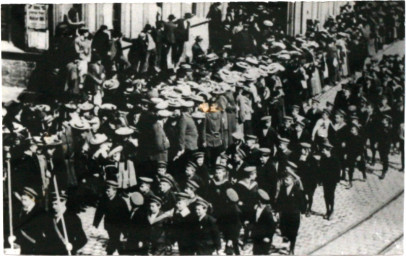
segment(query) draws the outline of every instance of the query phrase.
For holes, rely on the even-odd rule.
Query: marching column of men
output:
[[[74,87],[51,97],[43,91],[24,91],[17,100],[3,105],[3,144],[7,162],[4,182],[9,182],[7,199],[12,200],[8,225],[9,245],[19,244],[22,254],[77,254],[87,241],[78,213],[92,207],[96,208],[90,234],[98,235],[101,224],[108,233],[107,254],[169,254],[177,249],[181,255],[209,255],[222,250],[229,254],[240,254],[248,243],[253,243],[253,254],[268,254],[275,249],[274,236],[281,235],[288,253],[294,254],[297,236],[301,228],[301,215],[312,216],[313,194],[322,185],[326,211],[321,221],[330,221],[334,216],[336,190],[356,186],[354,176],[360,174],[364,183],[370,167],[376,165],[378,155],[382,166],[379,178],[383,179],[388,175],[390,154],[403,154],[404,133],[404,56],[384,55],[381,60],[372,56],[361,60],[351,72],[354,77],[341,80],[339,90],[333,101],[320,105],[321,80],[334,86],[341,76],[349,75],[346,56],[338,59],[334,41],[342,40],[350,44],[364,18],[345,7],[342,11],[355,19],[345,19],[350,35],[336,31],[339,21],[330,21],[324,26],[329,30],[291,37],[272,32],[273,23],[261,14],[261,22],[249,15],[234,27],[244,42],[233,46],[243,52],[228,51],[228,47],[187,63],[179,63],[177,70],[169,69],[149,75],[140,75],[124,68],[122,54],[102,63],[96,53],[87,71]],[[176,58],[183,41],[167,44]],[[219,9],[214,9],[209,16],[219,18]],[[255,21],[255,30],[250,29],[250,21]],[[384,1],[375,3],[387,7]],[[219,34],[221,29],[211,27]],[[119,34],[112,36],[118,41]],[[326,77],[320,73],[331,73]]]

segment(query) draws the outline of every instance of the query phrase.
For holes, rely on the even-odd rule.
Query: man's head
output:
[[[149,206],[151,213],[155,214],[159,212],[161,208],[162,204],[162,199],[156,196],[152,196],[150,199],[150,203]]]
[[[266,164],[268,161],[270,157],[271,151],[270,149],[266,148],[261,148],[260,150],[261,152],[260,161],[262,165]]]
[[[215,171],[214,176],[217,181],[221,181],[225,179],[227,172],[225,166],[219,165],[217,165],[215,169]]]
[[[60,191],[58,196],[55,191],[52,195],[52,208],[55,214],[58,215],[62,215],[66,210],[67,195],[66,194],[64,191]],[[58,197],[59,195],[59,199]]]
[[[162,176],[164,176],[167,172],[167,163],[164,161],[159,161],[158,164],[157,169],[157,173]]]
[[[109,200],[113,200],[115,197],[117,193],[118,185],[117,181],[111,180],[107,180],[106,183],[106,193],[107,197]]]
[[[197,166],[195,162],[190,161],[190,162],[187,163],[185,171],[186,176],[189,178],[193,177],[195,175]]]
[[[34,207],[36,203],[36,199],[38,195],[34,189],[28,187],[24,187],[23,192],[22,196],[21,194],[21,199],[22,207],[23,211],[28,211]]]

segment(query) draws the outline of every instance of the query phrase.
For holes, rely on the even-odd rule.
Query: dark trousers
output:
[[[282,236],[287,238],[289,240],[290,244],[290,252],[293,252],[294,250],[297,236],[300,225],[300,213],[298,212],[281,212],[280,215],[280,228]]]
[[[327,214],[328,215],[332,214],[334,210],[335,192],[336,187],[337,183],[333,182],[334,183],[323,183],[324,197],[326,206]]]
[[[316,187],[317,189],[317,184],[315,183],[313,184],[306,184],[304,188],[304,190],[306,197],[306,212],[310,212],[312,207],[313,202],[313,198],[315,191]]]
[[[210,168],[214,168],[216,164],[216,161],[221,152],[222,152],[223,148],[222,146],[217,146],[219,147],[207,147],[207,160]]]
[[[389,163],[389,157],[390,149],[390,145],[388,146],[384,145],[386,146],[378,146],[378,150],[383,167],[382,172],[383,174],[387,172]]]
[[[199,255],[212,255],[215,250],[213,247],[209,246],[207,246],[197,245],[196,248],[196,254]]]
[[[366,178],[365,165],[365,161],[363,158],[363,156],[361,156],[361,160],[360,161],[356,161],[356,157],[350,157],[349,162],[348,160],[349,176],[349,182],[352,183],[353,179],[353,175],[356,167],[361,171],[364,179]]]
[[[176,42],[172,50],[173,50],[173,57],[174,55],[173,63],[176,64],[178,63],[182,55],[184,47],[185,42],[183,41],[178,41],[180,42]]]
[[[121,252],[120,243],[120,239],[121,231],[117,228],[110,228],[106,230],[109,236],[109,238],[106,249],[107,255],[112,255],[116,250],[120,253]]]
[[[271,246],[272,242],[266,243],[264,241],[260,240],[256,241],[253,241],[253,255],[269,255],[269,253]]]

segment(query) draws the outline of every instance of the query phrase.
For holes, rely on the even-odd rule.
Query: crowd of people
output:
[[[90,40],[89,31],[78,23],[64,27],[60,42],[48,58],[53,65],[33,74],[27,91],[23,92],[16,101],[3,104],[3,154],[5,161],[4,181],[11,193],[5,193],[5,202],[10,201],[11,212],[4,203],[6,248],[17,242],[23,254],[75,254],[88,242],[77,213],[89,207],[96,207],[91,233],[96,234],[104,217],[104,229],[108,232],[107,254],[170,254],[176,243],[181,255],[210,255],[221,249],[231,255],[241,253],[240,249],[248,243],[253,243],[253,255],[264,255],[275,249],[272,242],[277,232],[288,245],[287,252],[293,255],[302,213],[307,217],[312,215],[313,196],[317,186],[322,186],[326,208],[325,221],[333,219],[335,191],[338,183],[351,190],[355,169],[362,174],[362,182],[368,178],[367,165],[376,165],[378,151],[382,168],[380,178],[384,179],[389,167],[389,154],[401,154],[403,172],[404,164],[404,56],[384,55],[381,60],[375,57],[376,51],[404,36],[404,2],[356,2],[342,6],[339,16],[328,18],[322,27],[317,21],[308,21],[306,35],[288,36],[274,18],[271,3],[230,3],[223,21],[219,3],[213,3],[208,14],[210,47],[207,53],[198,45],[203,38],[197,37],[192,49],[194,57],[182,60],[183,43],[188,40],[189,13],[177,21],[174,15],[153,25],[147,25],[137,40],[132,40],[128,56],[124,56],[121,33],[102,26]],[[324,89],[338,84],[342,85],[334,100],[321,107],[319,97]],[[174,65],[173,69],[167,66],[169,57]]]

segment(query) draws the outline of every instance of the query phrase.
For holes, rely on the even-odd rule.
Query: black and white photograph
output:
[[[142,2],[136,1],[108,3],[14,3],[1,4],[2,158],[3,169],[2,196],[2,255],[404,255],[404,185],[405,1]]]

